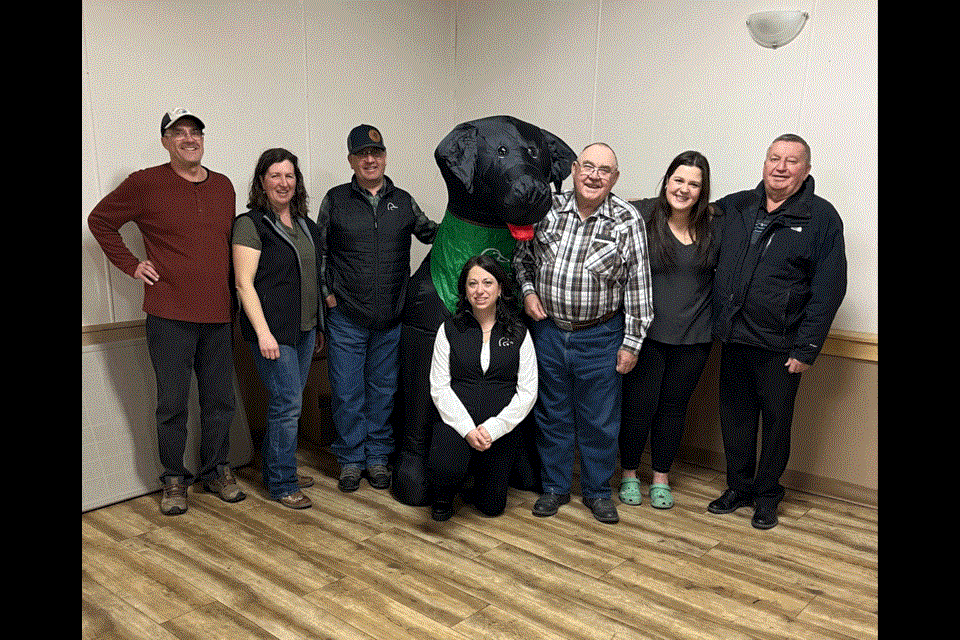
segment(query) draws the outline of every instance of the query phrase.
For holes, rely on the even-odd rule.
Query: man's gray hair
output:
[[[579,163],[579,157],[588,149],[593,146],[601,146],[607,148],[611,153],[614,157],[614,160],[617,166],[613,167],[616,169],[618,168],[618,162],[617,157],[611,146],[605,142],[601,142],[597,141],[589,144],[585,146],[578,156],[577,160]]]
[[[770,146],[772,147],[777,141],[784,141],[798,143],[802,145],[806,154],[807,166],[810,166],[811,162],[811,154],[810,147],[806,141],[797,134],[787,133],[788,134],[783,134],[774,139]]]

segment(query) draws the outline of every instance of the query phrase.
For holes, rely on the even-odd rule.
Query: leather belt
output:
[[[618,312],[618,310],[614,310],[598,318],[592,320],[572,322],[563,321],[555,318],[551,318],[555,325],[562,330],[571,332],[584,329],[598,325],[603,323],[614,317]]]

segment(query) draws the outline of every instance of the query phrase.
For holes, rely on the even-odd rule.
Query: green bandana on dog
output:
[[[467,260],[476,255],[487,254],[495,259],[509,276],[513,274],[512,259],[516,243],[508,229],[486,227],[458,219],[448,211],[439,226],[431,251],[431,277],[437,292],[446,307],[451,313],[455,313],[458,297],[457,284],[460,273]]]

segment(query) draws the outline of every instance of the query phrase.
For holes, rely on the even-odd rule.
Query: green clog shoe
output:
[[[654,508],[663,509],[668,509],[674,506],[674,502],[669,485],[656,483],[650,485],[650,492],[651,504]]]
[[[623,478],[620,485],[619,498],[624,504],[636,506],[642,504],[642,495],[640,487],[640,481],[636,478]]]

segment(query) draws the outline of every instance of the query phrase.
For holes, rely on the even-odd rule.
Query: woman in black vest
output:
[[[444,521],[453,515],[453,499],[469,472],[474,476],[473,502],[479,511],[488,516],[499,516],[505,508],[510,471],[517,452],[519,433],[515,428],[531,409],[537,397],[537,364],[531,338],[519,317],[510,281],[498,263],[488,255],[471,257],[462,268],[458,283],[459,298],[455,316],[446,321],[437,333],[430,375],[432,397],[443,422],[435,426],[429,457],[428,469],[435,496],[431,514],[433,520]]]
[[[298,428],[303,392],[314,352],[323,347],[323,333],[318,260],[320,241],[319,227],[307,217],[308,197],[296,156],[284,149],[269,149],[260,156],[251,184],[248,206],[251,210],[235,218],[233,233],[233,254],[236,286],[241,306],[240,325],[243,336],[250,346],[256,366],[269,396],[266,431],[262,446],[264,482],[272,498],[291,508],[300,509],[311,507],[312,502],[300,489],[314,484],[310,477],[298,477],[296,457]]]

